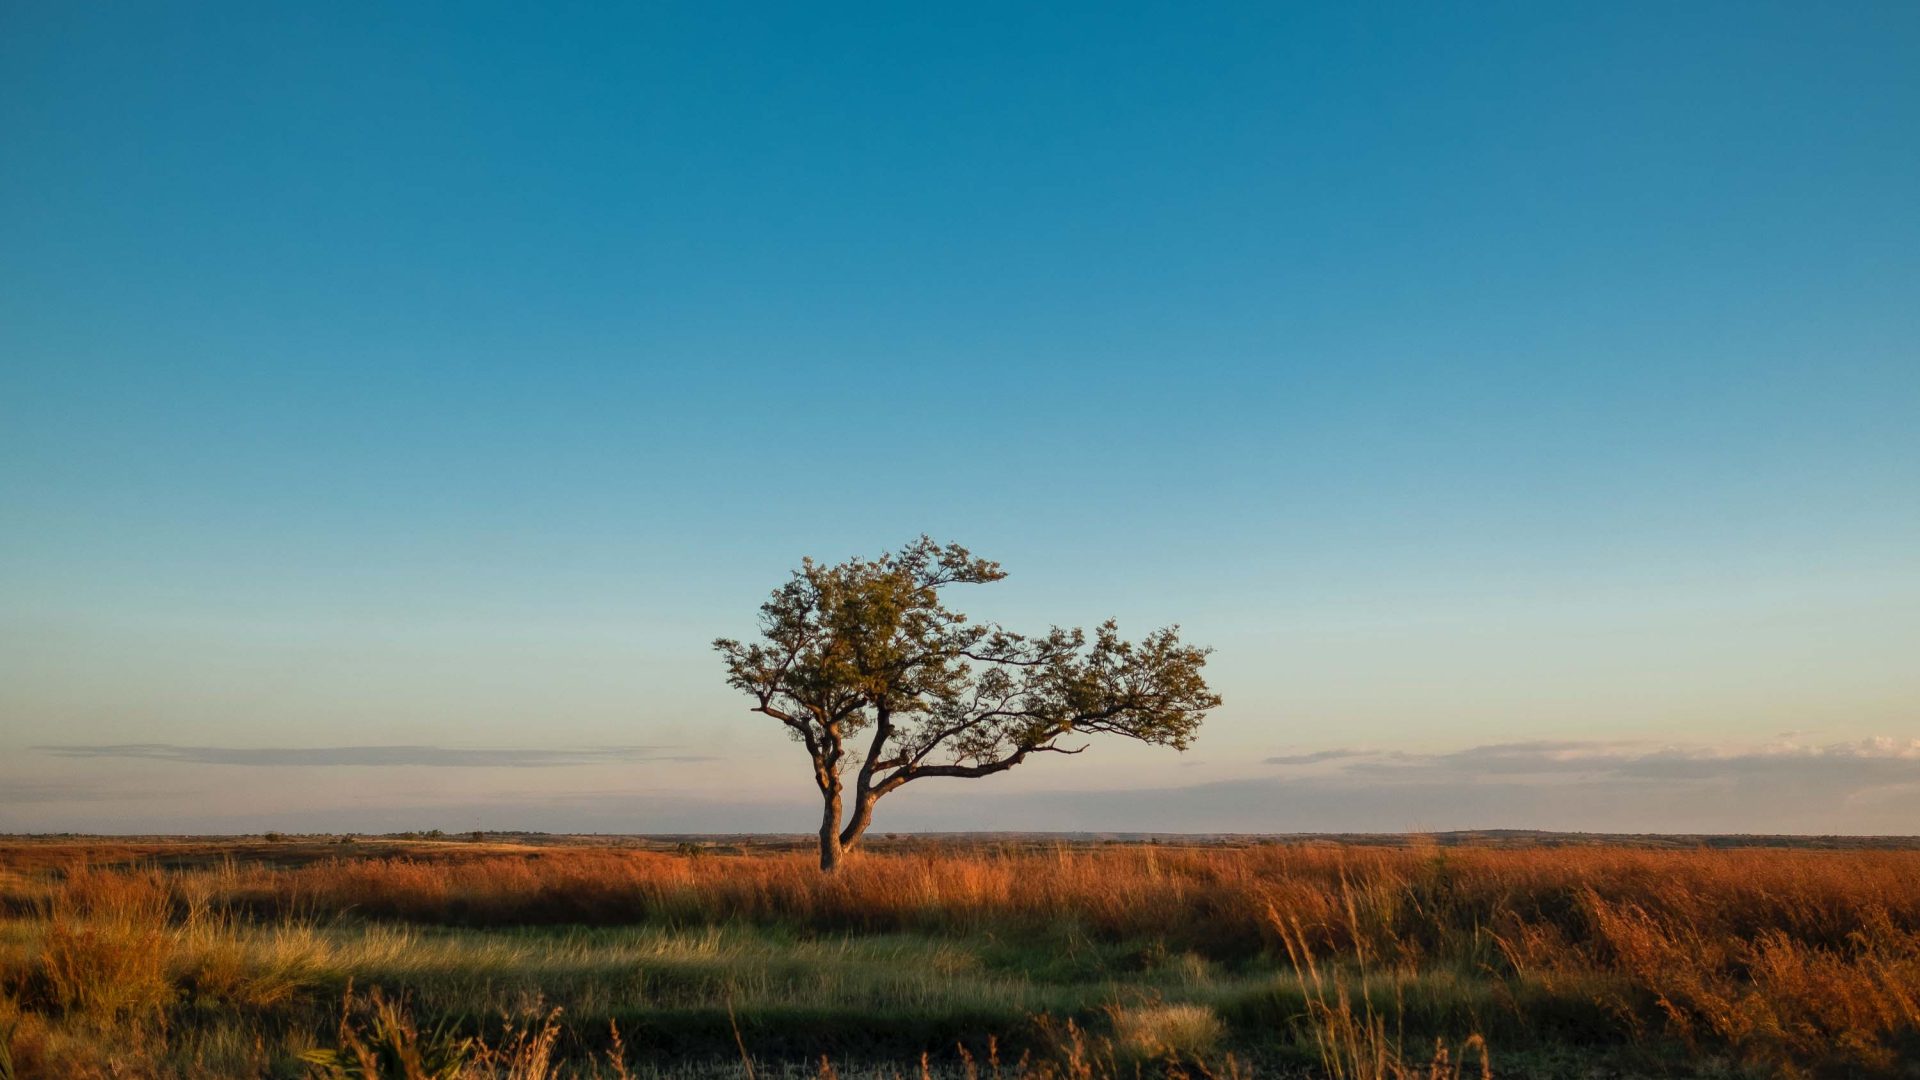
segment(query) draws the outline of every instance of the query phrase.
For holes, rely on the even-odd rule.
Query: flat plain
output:
[[[339,1077],[896,1076],[1911,1076],[1920,1057],[1920,854],[1909,840],[1556,837],[1534,833],[1352,838],[881,837],[838,873],[824,876],[799,841],[746,838],[598,838],[479,835],[455,837],[10,838],[0,846],[0,1077]]]

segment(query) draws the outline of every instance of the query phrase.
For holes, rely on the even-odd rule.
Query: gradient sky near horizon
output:
[[[1910,4],[649,6],[12,4],[0,6],[0,830],[221,831],[526,827],[610,831],[804,831],[815,811],[801,753],[724,688],[710,639],[751,633],[755,606],[800,558],[870,554],[925,532],[1002,561],[1013,576],[955,602],[1020,629],[1118,618],[1135,634],[1171,621],[1216,650],[1209,673],[1227,700],[1187,755],[1112,745],[973,785],[919,785],[883,804],[876,829],[1920,831],[1920,7]]]

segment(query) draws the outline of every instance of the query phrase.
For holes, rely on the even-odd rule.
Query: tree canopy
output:
[[[731,685],[752,697],[752,709],[782,723],[807,750],[824,804],[820,836],[822,867],[831,870],[866,831],[877,800],[913,781],[934,777],[977,778],[1003,772],[1038,754],[1078,754],[1089,746],[1083,736],[1110,734],[1185,750],[1208,711],[1221,703],[1201,675],[1209,649],[1185,645],[1174,626],[1157,630],[1135,643],[1123,639],[1111,619],[1092,630],[1054,628],[1036,637],[973,621],[945,605],[944,594],[951,586],[988,584],[1006,577],[998,564],[924,536],[899,551],[828,566],[807,559],[760,609],[760,641],[716,640]],[[853,770],[850,811],[842,824],[848,771]]]

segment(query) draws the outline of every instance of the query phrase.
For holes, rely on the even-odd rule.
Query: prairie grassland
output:
[[[877,848],[828,878],[802,852],[682,853],[603,846],[35,843],[0,843],[0,1077],[523,1077],[720,1074],[1035,1076],[1190,1075],[1479,1076],[1490,1057],[1495,1075],[1911,1075],[1920,1055],[1920,852],[1523,847],[1362,847],[1327,844]]]

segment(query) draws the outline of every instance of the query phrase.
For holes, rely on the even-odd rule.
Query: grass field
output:
[[[831,878],[820,875],[807,852],[766,845],[267,840],[121,842],[0,840],[0,1078],[745,1075],[1162,1076],[1481,1076],[1487,1059],[1495,1076],[1742,1075],[1911,1075],[1920,1054],[1920,851],[1694,847],[1285,843],[1133,844],[884,842]]]

